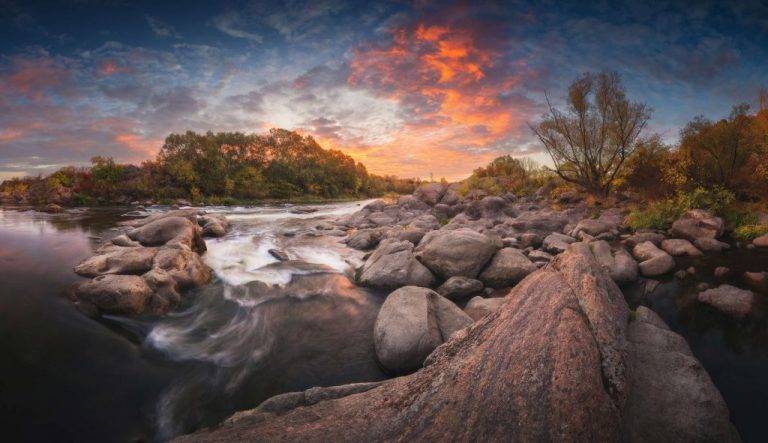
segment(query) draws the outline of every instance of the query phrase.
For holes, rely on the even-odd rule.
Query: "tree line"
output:
[[[380,176],[368,173],[364,165],[340,151],[323,149],[312,137],[283,129],[272,129],[266,134],[248,134],[237,132],[199,134],[191,131],[181,134],[169,134],[156,158],[138,165],[116,163],[112,158],[93,157],[91,167],[65,167],[47,176],[16,178],[0,183],[0,189],[8,198],[32,204],[52,203],[82,205],[127,203],[132,201],[184,199],[212,204],[256,201],[266,199],[287,199],[306,198],[329,199],[379,196],[388,193],[411,193],[419,181],[415,179],[401,179],[391,176]]]

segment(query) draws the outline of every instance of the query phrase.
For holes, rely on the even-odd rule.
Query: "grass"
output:
[[[744,242],[750,242],[756,238],[766,234],[768,234],[768,224],[757,225],[759,224],[749,224],[737,227],[733,232],[734,237],[738,240]]]

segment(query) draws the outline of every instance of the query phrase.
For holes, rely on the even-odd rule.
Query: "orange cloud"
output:
[[[114,140],[124,146],[129,150],[135,153],[133,156],[130,156],[132,160],[141,160],[153,157],[162,145],[163,141],[159,139],[146,138],[134,133],[120,133],[115,135]]]
[[[481,42],[497,44],[504,39],[483,38],[483,24],[431,24],[423,22],[411,26],[391,30],[391,41],[383,45],[365,46],[357,50],[351,63],[348,84],[365,88],[399,103],[407,115],[404,126],[392,136],[392,141],[382,146],[345,146],[345,151],[362,161],[374,172],[397,174],[403,176],[428,176],[431,170],[450,179],[460,178],[502,153],[498,146],[511,139],[527,135],[526,122],[534,105],[523,95],[513,93],[532,74],[524,60],[506,61],[503,47],[484,46]]]

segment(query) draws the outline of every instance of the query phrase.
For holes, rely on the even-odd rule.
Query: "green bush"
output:
[[[693,209],[705,209],[717,215],[723,215],[725,211],[735,200],[735,195],[730,191],[721,187],[714,187],[712,190],[699,187],[690,192],[682,193],[678,193],[676,199],[678,204],[686,210]]]
[[[652,203],[642,210],[636,208],[629,213],[628,218],[628,224],[633,230],[642,229],[668,229],[675,220],[683,213],[685,209],[680,207],[674,199],[666,199]]]
[[[689,192],[679,192],[675,198],[666,199],[651,203],[644,209],[635,209],[628,215],[628,224],[633,229],[668,229],[674,221],[686,211],[692,209],[704,209],[720,216],[726,216],[730,213],[732,218],[747,217],[747,215],[738,215],[728,210],[735,200],[733,192],[717,187],[711,190],[697,188]]]
[[[760,225],[756,224],[752,224],[748,225],[743,225],[736,228],[733,233],[735,238],[740,241],[745,242],[750,242],[756,238],[768,233],[768,225],[764,224]]]

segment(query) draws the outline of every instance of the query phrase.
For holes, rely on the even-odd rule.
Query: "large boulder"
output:
[[[384,368],[395,375],[411,372],[419,368],[431,352],[458,330],[472,323],[471,319],[452,303],[430,289],[412,286],[406,286],[395,291],[389,295],[380,310],[374,326],[374,342],[377,358]]]
[[[128,237],[133,240],[139,242],[145,246],[156,246],[168,244],[173,245],[186,245],[198,252],[205,252],[205,243],[202,239],[201,230],[197,225],[186,218],[182,217],[164,217],[150,223],[145,224],[128,232]]]
[[[633,370],[629,372],[630,393],[624,414],[624,440],[642,442],[704,441],[733,442],[740,441],[737,431],[729,419],[729,411],[722,397],[702,365],[693,355],[684,339],[670,330],[660,317],[647,308],[640,306],[628,328],[629,362]]]
[[[754,246],[762,248],[768,248],[768,234],[765,234],[754,239],[752,243]]]
[[[460,276],[453,276],[443,283],[436,291],[441,295],[452,301],[460,301],[464,300],[471,295],[480,293],[484,287],[482,282],[478,280]]]
[[[490,262],[480,274],[478,278],[485,286],[496,288],[500,288],[512,286],[516,284],[529,274],[533,272],[537,269],[536,265],[527,257],[520,250],[508,247],[500,250],[494,255]]]
[[[630,404],[635,418],[667,413],[664,409],[634,399],[645,389],[653,399],[657,383],[675,383],[679,378],[664,379],[663,373],[645,383],[636,383],[630,375],[649,367],[631,358],[628,334],[629,312],[621,292],[594,258],[586,245],[580,243],[572,246],[549,265],[526,278],[512,290],[498,310],[458,333],[428,356],[422,369],[413,374],[389,380],[368,391],[274,414],[265,412],[248,414],[248,418],[184,437],[178,441],[475,441],[621,441],[635,425],[624,422]],[[707,416],[692,414],[673,427],[656,427],[654,440],[671,441],[686,435],[732,436],[719,430],[728,419],[727,410],[716,408]],[[699,397],[685,395],[678,404],[681,410],[707,407],[707,402],[697,404]]]
[[[378,247],[367,260],[361,269],[358,280],[362,285],[371,287],[392,289],[407,285],[428,287],[434,285],[435,279],[429,269],[416,259],[413,253],[413,244],[407,241],[400,241],[388,239],[381,242]]]
[[[725,225],[722,219],[714,216],[705,210],[698,209],[694,209],[686,212],[677,220],[673,223],[670,231],[673,236],[683,238],[694,241],[698,238],[718,238],[723,234]]]
[[[99,276],[91,280],[77,284],[73,287],[73,291],[78,300],[84,301],[95,305],[100,311],[112,314],[134,316],[143,312],[152,293],[152,289],[142,277],[133,275],[115,275],[111,274]]]
[[[441,202],[441,199],[444,195],[446,191],[446,186],[440,183],[431,182],[423,184],[416,189],[413,194],[416,198],[430,206],[433,206]]]
[[[499,242],[485,235],[467,228],[461,228],[453,230],[442,230],[432,231],[426,234],[415,251],[416,258],[434,273],[443,279],[447,279],[453,276],[461,276],[469,278],[475,278],[490,259],[501,246]]]
[[[203,286],[211,281],[212,277],[212,271],[203,261],[199,255],[185,247],[164,247],[158,251],[153,260],[153,268],[164,270],[174,279],[180,289]]]
[[[157,252],[157,248],[140,247],[118,247],[111,249],[109,253],[92,256],[75,266],[74,270],[77,274],[88,277],[94,277],[105,274],[142,274],[148,271],[152,268],[154,258]]]
[[[205,214],[197,218],[198,225],[202,227],[202,235],[206,237],[223,237],[229,229],[230,226],[228,221],[224,215],[220,214]]]
[[[689,241],[684,239],[664,239],[661,244],[661,249],[673,256],[682,256],[697,257],[704,254]]]
[[[752,310],[755,303],[755,295],[752,291],[738,288],[727,284],[723,284],[715,288],[706,290],[698,293],[697,297],[698,301],[712,306],[725,314],[740,318],[747,316]]]

